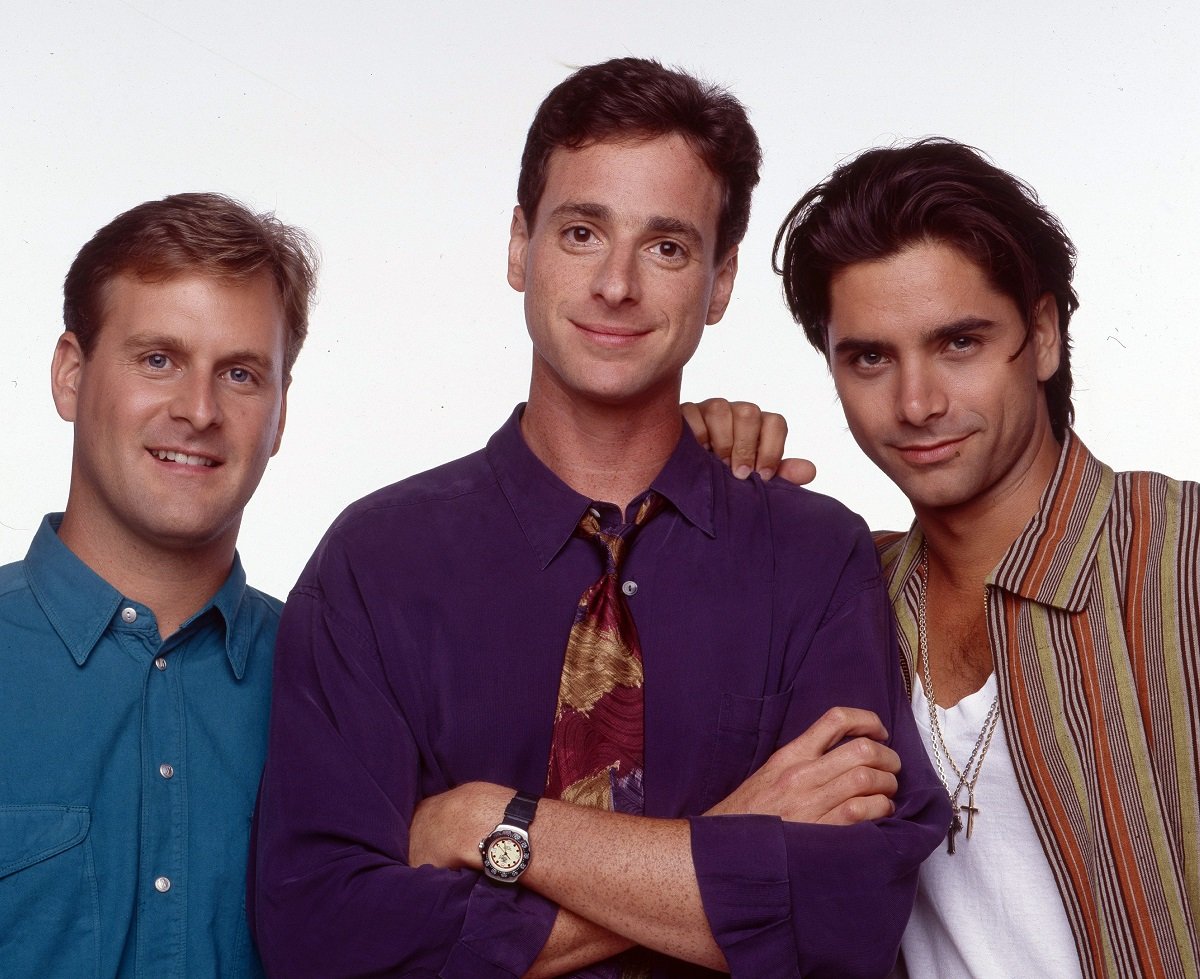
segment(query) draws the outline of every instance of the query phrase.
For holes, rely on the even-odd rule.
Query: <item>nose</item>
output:
[[[199,372],[188,372],[178,381],[170,407],[172,417],[189,423],[191,427],[199,431],[221,424],[222,414],[216,378]]]
[[[597,265],[592,285],[593,293],[611,307],[617,307],[624,303],[637,300],[639,292],[639,275],[636,248],[617,246],[610,247]]]
[[[898,420],[911,425],[921,426],[946,413],[948,406],[948,398],[936,370],[924,364],[911,362],[902,366],[899,372],[899,387],[896,407]]]

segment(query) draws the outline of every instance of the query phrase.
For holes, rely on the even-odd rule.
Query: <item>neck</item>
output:
[[[554,398],[532,389],[521,422],[522,434],[533,453],[573,490],[594,500],[610,502],[624,510],[633,499],[649,487],[676,448],[682,427],[677,391],[673,401],[661,398],[656,405],[614,406],[576,399]]]
[[[107,534],[79,519],[69,504],[59,531],[59,538],[78,558],[119,592],[145,605],[153,612],[161,637],[166,638],[208,602],[225,582],[232,566],[236,536],[196,548],[174,549],[150,544],[126,534]]]
[[[1057,466],[1061,449],[1048,428],[1007,476],[988,491],[965,503],[951,507],[914,507],[918,523],[926,539],[931,569],[942,575],[951,588],[961,591],[977,591],[1034,515]]]

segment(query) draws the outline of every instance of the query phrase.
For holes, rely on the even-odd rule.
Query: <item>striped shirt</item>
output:
[[[1085,977],[1197,977],[1200,970],[1200,485],[1146,472],[1117,473],[1094,458],[1075,435],[1068,435],[1055,473],[1034,516],[986,581],[988,636],[997,676],[1003,727],[1021,789],[1065,906]],[[905,681],[911,690],[917,635],[921,533],[916,523],[908,532],[876,535],[897,622]]]

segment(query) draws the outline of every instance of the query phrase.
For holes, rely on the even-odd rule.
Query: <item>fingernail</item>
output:
[[[734,476],[739,479],[744,479],[748,477],[752,469],[747,465],[743,464],[738,466],[734,470]]]
[[[760,477],[765,481],[769,481],[774,476],[776,471],[771,468],[765,468],[758,470]]]

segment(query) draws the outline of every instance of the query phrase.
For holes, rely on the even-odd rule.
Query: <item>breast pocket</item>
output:
[[[711,806],[725,797],[766,761],[775,750],[793,694],[790,689],[761,698],[753,698],[726,692],[722,696],[715,748],[709,767],[705,788],[706,806]]]
[[[51,805],[0,805],[0,976],[36,976],[51,979],[83,979],[99,976],[99,901],[89,838],[90,812],[86,807]]]

